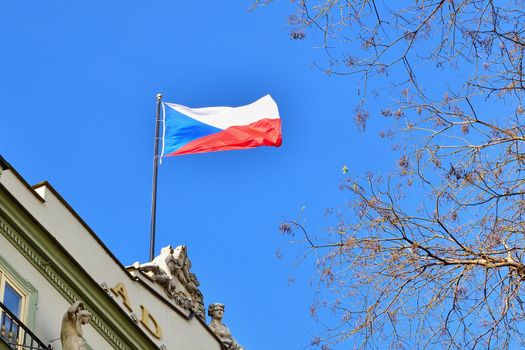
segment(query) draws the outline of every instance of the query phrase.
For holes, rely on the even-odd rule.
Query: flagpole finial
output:
[[[155,96],[157,97],[157,101],[160,101],[162,99],[162,95],[163,94],[159,93]]]

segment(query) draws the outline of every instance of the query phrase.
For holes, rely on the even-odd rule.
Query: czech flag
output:
[[[180,105],[168,103],[162,103],[164,119],[162,157],[187,154],[251,148],[261,146],[280,146],[282,142],[281,129],[281,123],[277,106],[275,102],[269,94],[248,105],[239,107],[221,107],[191,108]]]

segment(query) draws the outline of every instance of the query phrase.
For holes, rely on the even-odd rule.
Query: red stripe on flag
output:
[[[234,150],[250,148],[261,146],[274,146],[278,147],[282,144],[281,127],[281,123],[280,119],[262,119],[254,123],[247,125],[230,127],[220,132],[203,137],[190,142],[167,156],[171,156],[228,150]]]

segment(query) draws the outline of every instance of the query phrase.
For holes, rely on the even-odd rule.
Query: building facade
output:
[[[212,319],[211,327],[206,324],[206,310],[198,279],[191,271],[191,264],[186,247],[164,247],[154,261],[123,266],[89,227],[49,183],[44,182],[34,186],[29,185],[10,164],[0,157],[0,350],[13,349],[92,349],[147,350],[151,349],[182,350],[238,350],[243,348],[234,341],[229,331],[221,322],[220,304],[213,304],[209,310]]]

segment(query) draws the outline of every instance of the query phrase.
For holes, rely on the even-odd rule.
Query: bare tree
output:
[[[383,118],[381,136],[392,141],[396,162],[388,176],[348,176],[342,187],[352,194],[350,209],[332,230],[314,237],[300,221],[288,221],[280,227],[284,233],[302,237],[312,253],[318,256],[321,289],[331,291],[315,301],[315,307],[326,307],[337,315],[337,323],[311,342],[327,350],[342,341],[360,348],[435,348],[466,349],[485,348],[504,349],[524,346],[524,312],[522,296],[525,273],[524,255],[525,251],[525,118],[521,100],[524,92],[523,71],[525,40],[525,5],[523,0],[434,0],[390,1],[294,0],[295,12],[289,19],[292,39],[303,40],[312,36],[326,52],[326,62],[315,64],[327,74],[357,76],[360,80],[360,100],[354,111],[355,123],[364,132],[370,115]],[[378,109],[369,101],[386,101],[376,96],[386,93],[389,100]]]

